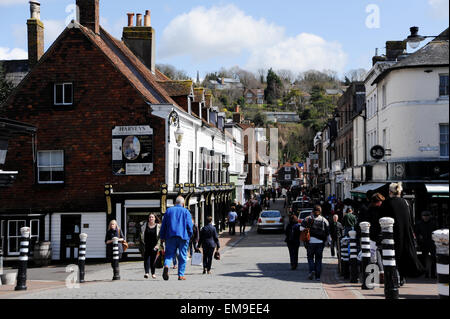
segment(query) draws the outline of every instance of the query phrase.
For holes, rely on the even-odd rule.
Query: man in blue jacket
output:
[[[184,274],[186,266],[188,246],[189,246],[189,241],[193,234],[193,225],[191,213],[184,206],[185,202],[183,197],[179,196],[176,200],[176,205],[167,209],[162,222],[160,233],[160,238],[165,241],[166,250],[165,253],[165,259],[163,273],[163,280],[169,280],[169,269],[176,254],[176,250],[179,249],[178,264],[179,262],[178,273],[178,280],[186,280]]]

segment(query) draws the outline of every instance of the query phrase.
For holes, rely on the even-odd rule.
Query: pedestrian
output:
[[[206,274],[211,274],[211,268],[214,251],[215,250],[219,253],[220,245],[216,228],[212,224],[212,217],[208,216],[206,220],[206,225],[201,229],[200,234],[199,247],[202,247],[203,253],[203,274],[208,273]]]
[[[267,196],[264,201],[264,207],[266,210],[270,209],[270,200]]]
[[[144,278],[149,279],[149,270],[151,270],[152,279],[156,279],[155,270],[155,262],[158,252],[163,250],[160,239],[160,234],[161,226],[157,217],[152,212],[148,216],[148,220],[142,225],[141,230],[141,242],[143,246],[144,250],[144,267],[145,273]]]
[[[235,206],[231,207],[231,210],[228,215],[229,230],[229,234],[231,235],[235,235],[235,226],[237,218],[238,217],[236,211]]]
[[[124,239],[122,231],[120,229],[116,220],[111,220],[108,227],[105,238],[105,243],[107,246],[107,260],[112,263],[111,264],[112,268],[114,268],[113,259],[113,238],[118,238],[119,240],[119,246],[118,244],[119,252],[119,260],[122,259],[123,251],[123,247],[122,242],[124,242]]]
[[[350,208],[348,208],[343,218],[344,234],[346,236],[348,236],[349,231],[350,231],[355,229],[357,225],[357,217],[353,214],[353,210]]]
[[[344,228],[342,224],[338,221],[339,219],[338,215],[336,214],[332,216],[332,221],[330,224],[331,247],[331,256],[334,257],[336,256],[335,250],[339,249],[338,243],[343,236],[344,232]]]
[[[188,246],[189,246],[189,241],[193,234],[193,225],[191,213],[184,207],[185,201],[181,195],[176,198],[175,206],[168,208],[164,216],[161,227],[160,236],[161,240],[164,240],[165,244],[165,257],[163,273],[163,280],[169,280],[169,268],[175,256],[177,249],[179,250],[178,261],[178,280],[186,280],[184,275],[186,266]]]
[[[329,234],[329,224],[327,220],[321,215],[322,210],[320,205],[316,205],[313,210],[313,215],[307,217],[303,220],[301,224],[302,228],[310,228],[310,241],[306,244],[308,264],[309,268],[309,274],[308,278],[311,280],[315,277],[317,281],[321,281],[320,280],[322,269],[322,264],[323,252],[326,240]]]
[[[198,250],[199,234],[199,229],[195,222],[194,218],[192,218],[193,226],[193,234],[189,242],[189,250],[190,258],[192,258],[193,254],[193,252]]]
[[[382,217],[390,217],[394,219],[394,234],[395,254],[396,264],[400,277],[400,286],[404,286],[406,277],[420,277],[424,272],[423,267],[418,259],[415,245],[413,227],[411,217],[410,207],[406,200],[401,197],[403,189],[401,181],[400,183],[392,183],[389,187],[389,199],[387,199],[382,207],[383,215]]]
[[[431,278],[436,279],[436,250],[434,242],[432,238],[432,233],[438,229],[437,225],[430,211],[423,211],[421,215],[421,220],[416,223],[415,228],[415,233],[419,250],[421,251],[420,260],[422,265],[425,269],[425,278],[429,278],[430,271],[431,269]],[[429,258],[431,262],[431,267],[428,267],[428,262]]]
[[[239,229],[240,235],[244,235],[245,237],[245,231],[246,225],[248,221],[249,217],[249,213],[251,210],[251,205],[246,205],[241,211],[239,215]]]
[[[298,217],[294,214],[289,216],[289,223],[286,227],[285,232],[286,237],[285,240],[289,251],[290,259],[291,270],[297,269],[298,263],[298,258],[300,243],[300,225],[298,221]]]

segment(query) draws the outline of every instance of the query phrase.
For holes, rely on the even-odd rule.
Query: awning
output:
[[[427,184],[425,185],[428,193],[432,195],[432,197],[449,197],[449,184]]]
[[[374,191],[386,185],[385,183],[371,183],[373,184],[368,184],[362,185],[350,191],[351,192],[353,196],[358,197],[365,198],[366,196],[367,191],[371,190]]]

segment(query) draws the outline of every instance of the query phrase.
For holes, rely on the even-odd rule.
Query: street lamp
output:
[[[176,126],[177,126],[177,130],[175,132],[175,139],[178,146],[179,146],[180,148],[184,133],[180,126],[180,122],[178,113],[173,109],[172,108],[172,112],[169,115],[168,121],[169,127],[169,129],[171,125]],[[168,140],[170,143],[170,134],[169,132]]]
[[[419,28],[414,26],[415,27],[411,27],[410,30],[411,34],[409,35],[405,41],[407,41],[407,42],[412,49],[417,49],[422,41],[423,41],[427,38],[434,38],[438,36],[422,36],[418,34]]]

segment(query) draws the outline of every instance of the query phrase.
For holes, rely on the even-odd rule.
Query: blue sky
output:
[[[216,71],[223,67],[239,66],[255,72],[259,69],[289,69],[295,73],[313,69],[321,70],[330,69],[341,75],[351,69],[362,68],[369,69],[376,47],[383,53],[386,40],[403,40],[409,33],[409,28],[414,25],[420,26],[420,35],[436,35],[448,27],[448,0],[347,0],[343,1],[327,0],[306,1],[300,0],[259,1],[253,0],[230,1],[220,0],[194,0],[188,1],[172,0],[156,1],[134,0],[100,0],[101,25],[119,39],[127,20],[126,12],[144,13],[146,9],[151,10],[152,24],[156,31],[157,63],[167,63],[186,71],[194,78],[199,69],[202,78],[206,72]],[[0,0],[0,25],[2,32],[0,39],[0,59],[26,58],[26,20],[29,16],[28,0]],[[66,20],[70,18],[70,7],[76,0],[41,0],[41,16],[46,28],[45,37],[47,49],[64,27]]]

